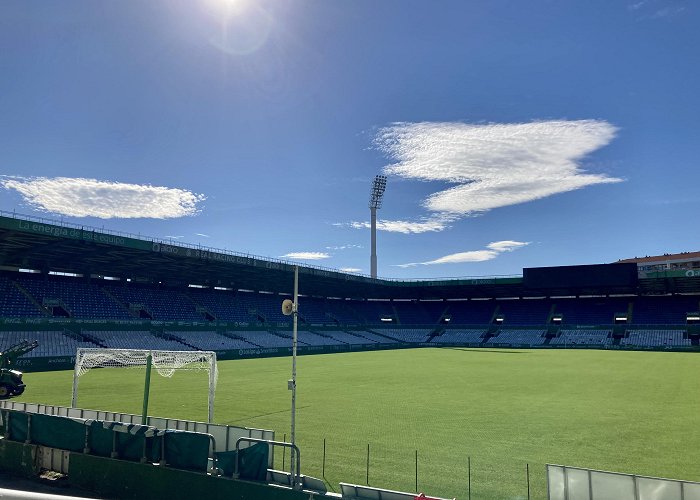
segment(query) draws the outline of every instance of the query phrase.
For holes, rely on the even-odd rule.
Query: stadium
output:
[[[427,498],[580,498],[582,483],[595,498],[698,498],[697,447],[697,354],[700,337],[700,279],[693,254],[592,265],[524,269],[521,276],[444,280],[390,280],[26,216],[4,213],[0,218],[0,351],[27,340],[39,345],[13,360],[12,367],[24,372],[25,392],[4,391],[0,467],[10,473],[29,476],[52,473],[91,494],[109,498],[186,498],[198,494],[244,498],[418,498],[423,491]],[[297,338],[297,373],[296,439],[290,439],[290,400],[293,330]],[[107,355],[116,349],[148,354],[148,362]],[[281,303],[295,298],[295,314],[285,315]],[[85,361],[93,350],[102,353],[101,361]],[[294,297],[295,269],[298,273],[298,296]],[[183,354],[159,359],[159,352]],[[216,361],[198,354],[214,352]]]
[[[700,500],[700,253],[692,215],[700,211],[698,153],[700,71],[695,63],[700,42],[700,2],[669,0],[578,2],[490,0],[120,0],[2,0],[0,15],[0,498],[24,499],[449,500]]]

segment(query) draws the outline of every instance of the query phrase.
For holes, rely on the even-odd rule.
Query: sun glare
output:
[[[213,32],[209,40],[212,45],[222,52],[231,55],[247,55],[255,52],[263,46],[269,37],[273,24],[273,18],[259,3],[252,0],[204,0],[212,18],[217,26],[217,30]]]
[[[225,16],[237,15],[244,11],[249,4],[249,0],[207,0],[207,2],[211,8],[217,11],[221,14]]]

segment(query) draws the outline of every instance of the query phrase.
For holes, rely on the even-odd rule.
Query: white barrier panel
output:
[[[59,495],[35,492],[30,492],[19,490],[0,488],[0,498],[7,500],[88,500],[88,497],[79,497]]]
[[[54,471],[64,474],[69,473],[69,459],[70,453],[64,450],[42,446],[37,446],[37,458],[43,469]]]
[[[547,464],[547,482],[548,500],[700,500],[700,483],[687,481],[643,476]]]
[[[274,431],[244,427],[230,426],[183,420],[169,419],[154,417],[149,417],[148,424],[159,429],[174,429],[206,433],[213,435],[217,443],[217,449],[220,451],[231,451],[236,449],[236,440],[240,437],[252,437],[260,439],[274,440]],[[242,443],[241,448],[249,447],[250,443]]]

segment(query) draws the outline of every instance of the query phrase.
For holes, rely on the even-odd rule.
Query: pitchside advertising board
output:
[[[598,288],[611,287],[619,288],[624,287],[635,287],[638,283],[637,263],[616,263],[611,264],[531,268],[523,268],[523,285],[527,288],[567,288],[594,287]]]

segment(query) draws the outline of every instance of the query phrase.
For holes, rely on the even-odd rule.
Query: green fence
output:
[[[5,439],[31,444],[131,461],[157,463],[179,469],[206,472],[209,467],[209,452],[211,446],[215,451],[216,445],[211,435],[187,431],[161,430],[148,426],[49,415],[10,410],[3,410],[0,414],[2,418],[1,426]]]

